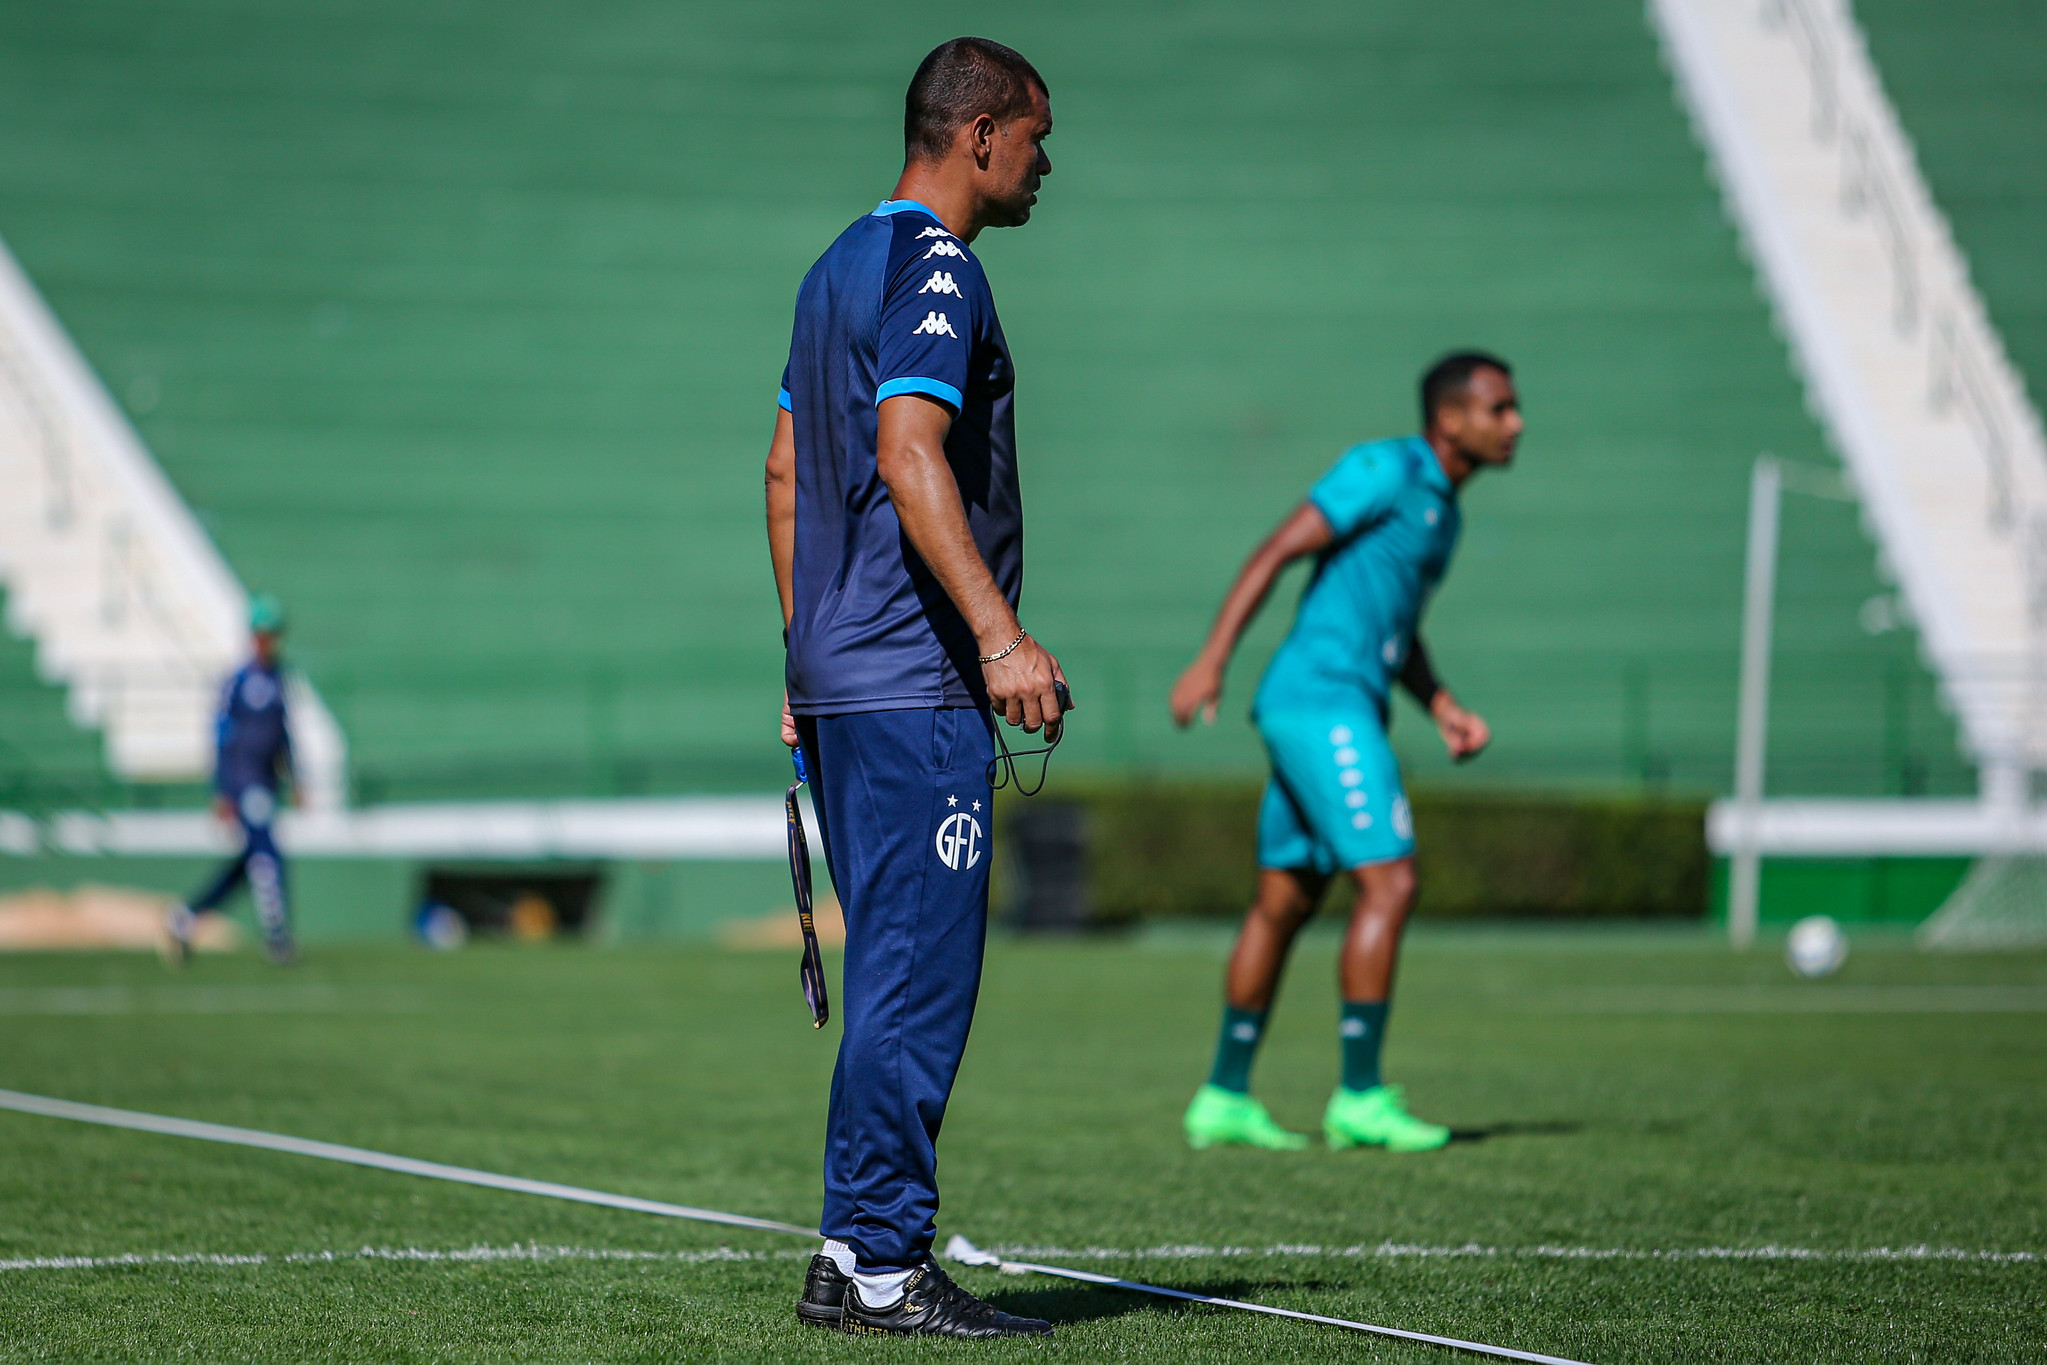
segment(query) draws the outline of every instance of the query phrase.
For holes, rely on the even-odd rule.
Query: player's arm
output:
[[[982,656],[1002,652],[1017,638],[1022,628],[975,544],[958,487],[943,448],[953,417],[946,405],[919,393],[902,393],[883,400],[878,409],[877,470],[889,493],[903,530],[973,632]],[[1011,724],[1022,724],[1028,732],[1059,721],[1060,713],[1052,683],[1063,678],[1057,660],[1027,635],[1017,647],[982,669],[991,704]]]
[[[226,787],[228,753],[233,734],[232,702],[241,676],[238,672],[230,676],[222,690],[215,722],[215,743],[212,808],[217,818],[224,822],[231,822],[234,817],[234,806]]]
[[[793,421],[790,409],[779,407],[766,465],[765,478],[766,521],[771,560],[776,581],[785,635],[793,616],[793,566],[796,496]],[[785,693],[781,729],[783,742],[793,749],[799,741]]]
[[[1489,726],[1481,717],[1465,709],[1439,680],[1421,636],[1417,633],[1413,638],[1399,675],[1399,682],[1434,719],[1453,759],[1461,762],[1477,756],[1490,742]]]
[[[1244,630],[1255,617],[1280,573],[1294,560],[1317,553],[1329,545],[1335,534],[1324,512],[1312,501],[1304,501],[1247,559],[1221,605],[1204,646],[1173,687],[1170,703],[1175,722],[1185,728],[1199,713],[1207,724],[1215,721],[1227,665]]]
[[[273,758],[273,771],[283,786],[287,789],[288,798],[293,806],[303,805],[303,794],[297,779],[293,746],[292,748],[288,706],[284,699],[281,674],[279,701],[281,734],[278,749]]]

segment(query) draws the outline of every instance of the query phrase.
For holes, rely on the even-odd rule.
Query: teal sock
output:
[[[1387,1001],[1365,1002],[1343,1001],[1341,1008],[1340,1036],[1342,1056],[1342,1086],[1359,1093],[1381,1085],[1380,1058],[1390,1005]]]
[[[1248,1093],[1250,1071],[1263,1034],[1268,1011],[1244,1011],[1226,1004],[1214,1062],[1209,1083],[1219,1088],[1241,1094]]]

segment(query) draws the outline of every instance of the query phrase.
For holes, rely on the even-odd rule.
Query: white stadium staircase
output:
[[[248,595],[4,246],[0,247],[0,582],[6,586],[10,629],[35,641],[38,672],[66,689],[71,719],[104,735],[106,764],[117,777],[137,783],[205,778],[212,759],[211,724],[220,685],[246,655]],[[294,751],[305,808],[282,816],[279,838],[296,853],[328,857],[773,859],[786,853],[784,809],[780,797],[420,804],[348,808],[346,744],[340,726],[309,683],[295,676],[289,693]],[[230,847],[230,833],[202,811],[66,811],[41,820],[0,810],[0,854],[165,855],[218,853]]]
[[[247,594],[4,246],[0,246],[0,490],[0,581],[7,588],[8,627],[35,642],[38,672],[65,689],[73,722],[102,732],[107,766],[118,778],[138,783],[206,777],[212,756],[211,722],[220,685],[246,654]],[[305,802],[312,809],[339,807],[346,797],[346,746],[341,730],[310,685],[297,679],[290,694],[293,740]]]
[[[1736,800],[1715,807],[1709,837],[1753,876],[1756,856],[1939,852],[2006,856],[2047,853],[2047,821],[2030,809],[2031,774],[2047,761],[2047,441],[1883,89],[1847,0],[1650,0],[1650,16],[1802,376],[1810,405],[1833,441],[1980,774],[1981,802],[1763,802],[1759,742],[1766,686],[1743,698],[1755,749]],[[1759,523],[1773,524],[1776,471],[1759,469]],[[1729,919],[1737,936],[1753,930],[1753,886],[1744,908],[1738,887]],[[1768,621],[1767,583],[1749,613]]]
[[[220,683],[246,656],[248,595],[4,246],[0,246],[0,526],[0,581],[7,588],[8,627],[35,642],[38,671],[66,688],[71,719],[104,734],[106,763],[116,776],[135,783],[205,778],[212,758],[211,724]],[[454,803],[347,808],[347,742],[311,684],[294,677],[290,697],[292,736],[306,808],[284,815],[279,837],[297,853],[325,857],[530,859],[547,857],[771,859],[785,854],[784,811],[779,797],[596,801]],[[0,853],[152,856],[217,853],[230,847],[229,832],[201,811],[70,811],[39,820],[0,811]]]

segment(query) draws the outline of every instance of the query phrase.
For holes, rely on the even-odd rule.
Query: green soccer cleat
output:
[[[1306,1136],[1285,1130],[1275,1122],[1263,1105],[1251,1096],[1204,1083],[1185,1112],[1183,1127],[1190,1146],[1199,1151],[1215,1145],[1243,1145],[1272,1150],[1292,1151],[1305,1149],[1309,1140]]]
[[[1394,1152],[1415,1152],[1433,1150],[1444,1146],[1451,1138],[1450,1128],[1415,1118],[1406,1111],[1400,1087],[1383,1085],[1359,1093],[1339,1086],[1330,1099],[1322,1122],[1326,1139],[1331,1150],[1368,1145],[1381,1145]]]

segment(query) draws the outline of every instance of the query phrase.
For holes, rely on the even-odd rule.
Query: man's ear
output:
[[[980,114],[967,127],[968,144],[978,169],[986,170],[989,165],[992,153],[992,144],[999,131],[995,120],[987,114]]]

